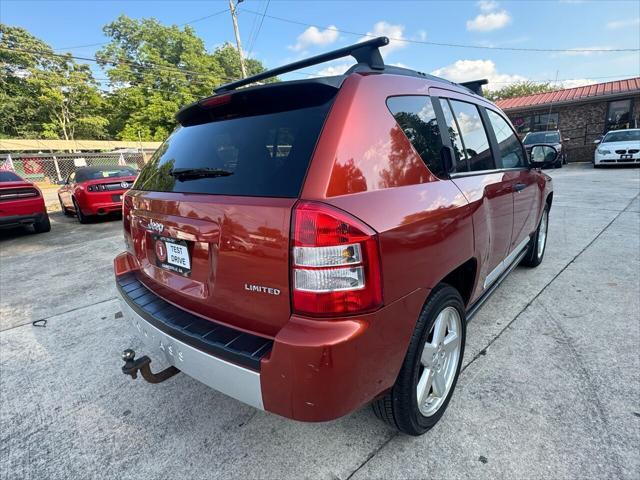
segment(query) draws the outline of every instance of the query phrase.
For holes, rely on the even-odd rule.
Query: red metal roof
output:
[[[636,77],[630,79],[613,81],[609,82],[560,90],[552,92],[536,94],[499,100],[496,103],[501,109],[506,110],[562,102],[584,100],[588,98],[625,93],[640,93],[640,77]]]

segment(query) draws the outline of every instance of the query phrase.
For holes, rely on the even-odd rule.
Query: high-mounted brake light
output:
[[[224,95],[217,95],[200,101],[199,104],[203,107],[210,108],[229,103],[231,100],[232,94],[226,94]]]
[[[380,307],[382,303],[382,286],[377,234],[368,226],[354,217],[338,209],[322,204],[310,202],[301,202],[295,207],[292,229],[292,290],[293,308],[296,313],[324,316],[361,313],[371,311]]]

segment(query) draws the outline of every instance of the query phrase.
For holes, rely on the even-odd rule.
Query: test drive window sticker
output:
[[[173,271],[185,276],[189,276],[191,272],[191,268],[188,244],[186,241],[168,237],[164,237],[157,235],[153,235],[156,264],[158,267]]]

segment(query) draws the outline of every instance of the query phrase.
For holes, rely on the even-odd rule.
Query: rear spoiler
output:
[[[217,87],[214,92],[218,94],[230,91],[246,85],[304,68],[348,56],[352,56],[359,64],[365,64],[374,70],[384,70],[385,65],[378,48],[389,44],[389,39],[386,37],[378,37],[373,39],[342,48],[295,62],[263,72],[232,82]]]

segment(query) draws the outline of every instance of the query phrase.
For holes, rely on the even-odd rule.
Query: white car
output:
[[[640,164],[640,129],[627,129],[625,130],[618,130],[610,131],[600,140],[595,141],[598,145],[594,154],[594,167],[599,167],[604,165],[623,164]]]

